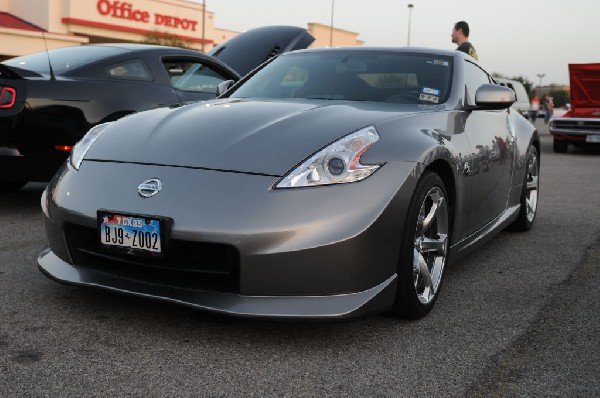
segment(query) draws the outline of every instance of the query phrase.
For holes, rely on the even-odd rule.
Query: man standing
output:
[[[536,94],[531,101],[531,119],[533,124],[535,124],[537,116],[540,106],[540,99],[539,99]]]
[[[548,124],[549,120],[551,117],[553,112],[554,106],[553,101],[553,97],[551,97],[547,94],[546,94],[543,99],[542,104],[544,111],[544,120],[545,124]]]
[[[464,21],[460,21],[455,24],[451,34],[452,42],[458,44],[457,51],[461,51],[466,53],[476,60],[478,60],[477,54],[473,46],[469,41],[469,25]]]

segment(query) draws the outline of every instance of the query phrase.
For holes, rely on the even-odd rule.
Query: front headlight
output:
[[[292,170],[276,184],[274,188],[293,188],[355,182],[365,179],[377,170],[382,165],[364,165],[360,163],[360,156],[370,148],[380,138],[374,126],[369,126],[344,137],[324,148]]]
[[[72,167],[78,170],[87,152],[92,145],[97,139],[112,123],[111,122],[100,124],[95,126],[86,133],[86,134],[73,148],[70,155],[70,163]]]

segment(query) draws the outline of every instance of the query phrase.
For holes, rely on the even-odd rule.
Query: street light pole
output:
[[[544,76],[545,78],[545,74],[537,74],[537,76],[540,80],[539,86],[541,87],[542,85],[542,80]]]
[[[410,46],[410,41],[411,23],[411,15],[413,7],[414,7],[413,4],[409,3],[408,6],[409,13],[408,26],[408,31],[407,46]]]
[[[333,47],[333,34],[334,12],[334,8],[335,0],[332,0],[331,16],[330,33],[330,47]]]

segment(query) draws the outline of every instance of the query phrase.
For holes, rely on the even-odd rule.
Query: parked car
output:
[[[315,39],[304,29],[293,27],[265,27],[244,32],[213,51],[213,57],[196,51],[178,48],[138,44],[89,45],[63,48],[15,58],[0,63],[0,91],[2,95],[0,109],[0,192],[18,189],[29,181],[48,181],[67,157],[73,145],[93,126],[115,120],[125,115],[149,109],[214,98],[217,85],[224,80],[238,81],[240,77],[278,53],[306,47]]]
[[[552,118],[549,123],[549,130],[553,137],[553,151],[559,153],[566,153],[570,144],[578,146],[600,146],[600,63],[592,64],[569,64],[570,82],[570,94],[571,102],[568,107],[568,111],[561,116]]]
[[[37,258],[41,271],[52,279],[69,284],[99,287],[221,313],[247,316],[318,319],[355,316],[391,309],[400,316],[417,319],[430,311],[438,297],[447,259],[456,261],[506,226],[528,231],[536,218],[539,182],[539,139],[533,126],[509,108],[514,101],[514,91],[498,85],[473,59],[461,52],[414,48],[378,49],[359,48],[307,50],[283,54],[254,71],[215,100],[173,108],[162,108],[132,115],[94,127],[77,146],[43,193],[42,203],[49,246]]]
[[[511,88],[515,92],[516,100],[512,107],[514,109],[520,114],[527,119],[529,119],[531,115],[531,106],[527,92],[525,88],[521,82],[514,80],[504,79],[498,78],[494,80],[499,84]]]

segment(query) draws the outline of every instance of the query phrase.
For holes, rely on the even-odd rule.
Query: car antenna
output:
[[[45,35],[44,31],[42,31],[42,34],[46,51],[47,56],[48,60],[50,75],[50,79],[51,81],[55,81],[56,79],[52,66],[49,53]]]

